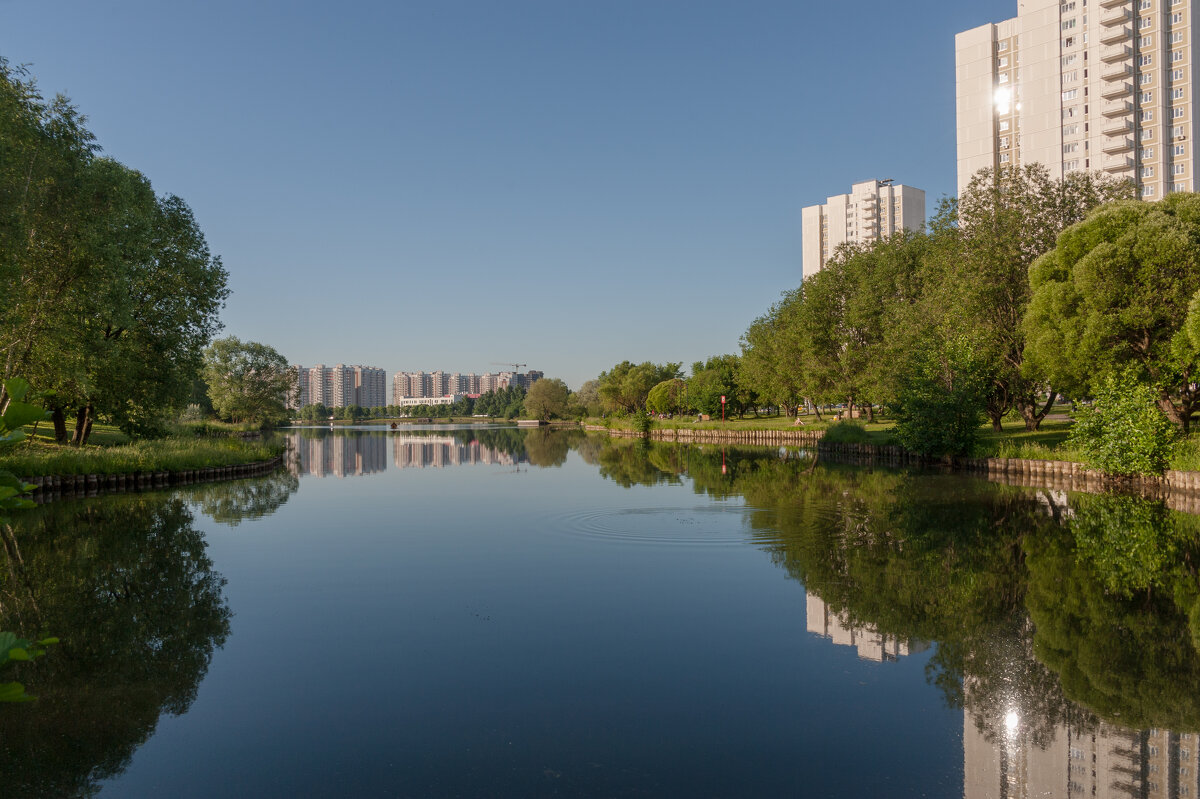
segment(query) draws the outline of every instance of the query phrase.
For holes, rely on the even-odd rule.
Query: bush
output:
[[[648,414],[643,410],[639,410],[631,417],[633,429],[637,432],[644,435],[648,434],[652,427],[652,420]]]
[[[902,446],[911,451],[926,455],[967,454],[975,448],[984,416],[984,399],[989,382],[987,365],[964,338],[956,338],[919,349],[902,380],[895,409],[896,423],[895,434]]]
[[[1129,371],[1106,377],[1091,408],[1080,408],[1067,442],[1080,452],[1088,464],[1114,475],[1161,474],[1168,464],[1178,430],[1157,407],[1157,394],[1151,386],[1140,381]]]
[[[832,443],[871,443],[871,437],[863,424],[850,421],[839,421],[829,426],[824,433],[823,440]]]

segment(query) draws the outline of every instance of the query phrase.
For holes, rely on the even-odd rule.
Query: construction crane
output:
[[[529,364],[520,363],[504,362],[491,362],[492,365],[500,365],[511,366],[514,373],[519,372],[521,367],[525,367]]]

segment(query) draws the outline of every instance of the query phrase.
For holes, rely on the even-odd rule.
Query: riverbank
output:
[[[653,428],[647,436],[654,440],[676,443],[813,447],[823,457],[867,465],[913,466],[939,468],[982,475],[991,481],[1057,490],[1096,493],[1114,490],[1148,496],[1187,495],[1179,498],[1180,510],[1200,515],[1200,470],[1167,469],[1163,474],[1126,477],[1111,476],[1077,461],[1037,458],[983,457],[929,457],[908,451],[898,445],[826,440],[826,430],[736,430],[672,428]],[[585,424],[585,430],[621,437],[644,437],[634,430],[609,428]]]

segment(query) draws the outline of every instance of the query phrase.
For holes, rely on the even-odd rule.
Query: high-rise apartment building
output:
[[[913,187],[895,184],[890,180],[873,180],[853,184],[851,193],[828,197],[825,204],[809,206],[802,209],[802,270],[805,278],[821,270],[841,243],[868,244],[904,229],[922,230],[925,219],[925,191]]]
[[[329,407],[348,407],[356,405],[363,407],[379,407],[386,404],[386,372],[382,369],[366,366],[348,366],[341,364],[330,368],[320,364],[311,367],[293,366],[299,376],[299,407],[311,404],[320,404]]]
[[[1157,199],[1170,192],[1191,191],[1197,186],[1193,115],[1197,78],[1191,0],[1019,0],[1015,18],[974,28],[956,35],[957,160],[959,194],[979,169],[1040,162],[1055,179],[1073,171],[1100,171],[1134,180],[1143,199]]]

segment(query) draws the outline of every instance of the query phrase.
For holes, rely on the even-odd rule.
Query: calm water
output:
[[[817,464],[797,450],[692,448],[547,431],[296,430],[294,468],[267,478],[47,505],[13,521],[0,571],[0,629],[58,635],[64,642],[39,662],[13,671],[40,700],[0,709],[0,776],[10,795],[148,797],[519,797],[1200,796],[1200,702],[1200,522],[1156,501],[1035,491],[960,477]]]

